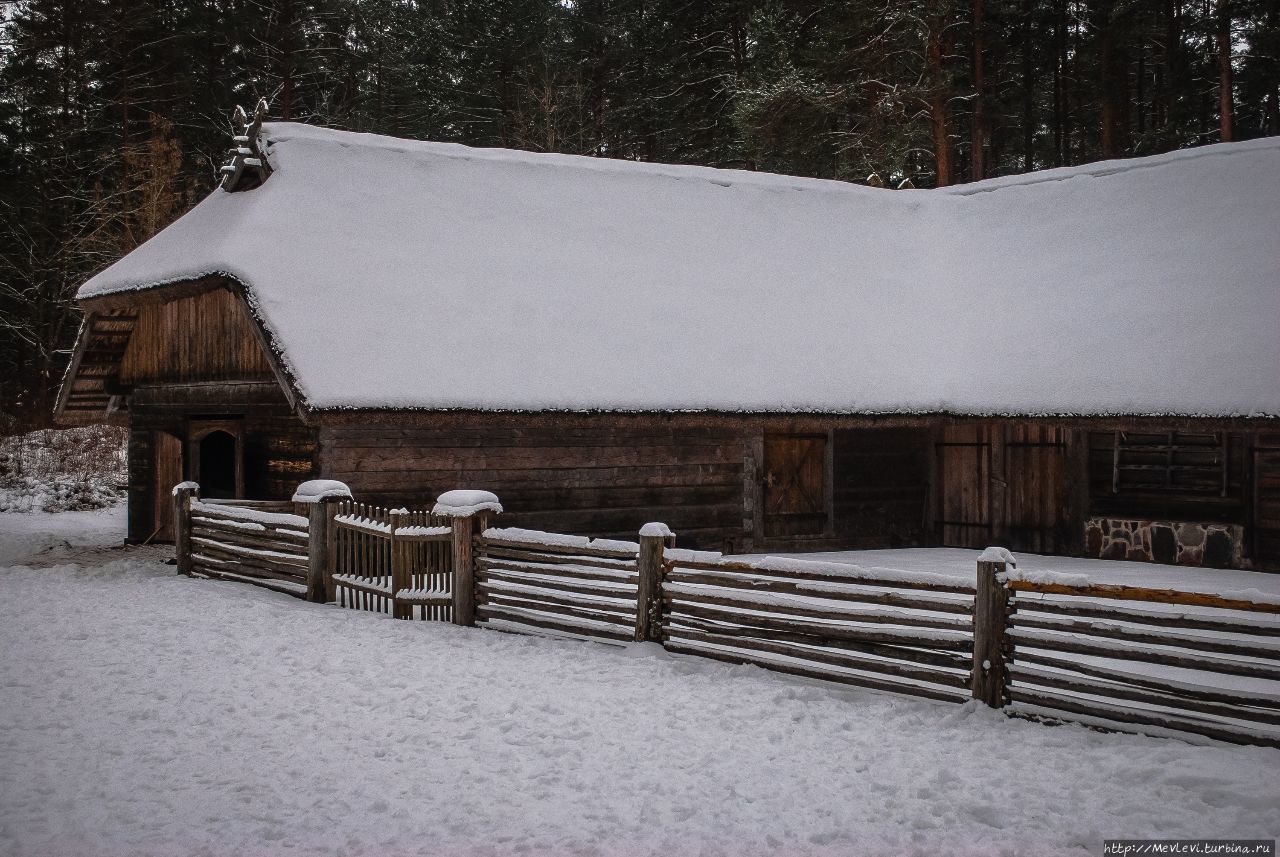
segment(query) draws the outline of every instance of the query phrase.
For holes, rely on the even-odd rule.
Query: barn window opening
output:
[[[1148,432],[1091,432],[1089,457],[1091,511],[1095,515],[1152,519],[1161,518],[1232,522],[1241,518],[1244,495],[1244,444],[1241,435],[1228,433]]]
[[[199,441],[199,471],[197,479],[202,497],[220,499],[229,499],[237,497],[237,440],[234,435],[222,430],[214,430]]]

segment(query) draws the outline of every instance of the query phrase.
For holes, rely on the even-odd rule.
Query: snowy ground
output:
[[[0,546],[11,557],[21,549],[53,562],[48,546],[69,542],[84,564],[0,568],[0,851],[12,855],[543,854],[1100,854],[1103,837],[1274,837],[1280,829],[1280,752],[1051,727],[964,707],[820,686],[752,669],[672,656],[651,645],[625,648],[517,636],[320,607],[244,585],[179,578],[156,551],[116,551],[118,511],[91,516],[0,515]]]
[[[64,562],[89,562],[96,558],[102,551],[122,545],[126,528],[126,505],[122,503],[106,509],[91,511],[48,513],[44,512],[0,513],[0,567],[19,563],[42,566]]]

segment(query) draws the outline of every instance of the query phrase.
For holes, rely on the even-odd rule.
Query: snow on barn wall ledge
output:
[[[276,123],[264,126],[265,149],[275,171],[261,188],[233,194],[217,190],[184,217],[84,285],[81,299],[224,273],[240,283],[308,408],[910,414],[1280,416],[1280,259],[1279,255],[1280,139],[1266,139],[1006,178],[938,191],[889,191],[836,182],[732,171],[478,149]]]

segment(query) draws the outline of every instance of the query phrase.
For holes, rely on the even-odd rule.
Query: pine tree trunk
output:
[[[1095,25],[1099,40],[1099,90],[1101,98],[1100,111],[1100,146],[1103,159],[1114,158],[1119,152],[1118,140],[1119,106],[1116,99],[1115,60],[1116,48],[1114,31],[1111,18],[1111,2],[1098,3]]]
[[[1066,75],[1068,59],[1067,46],[1067,8],[1065,0],[1057,0],[1055,7],[1055,22],[1054,105],[1054,165],[1061,167],[1069,164],[1070,131],[1066,92]]]
[[[946,51],[944,30],[946,25],[945,7],[941,7],[929,23],[927,54],[930,89],[928,104],[934,151],[936,183],[939,187],[948,186],[953,183],[949,119],[947,112],[947,91],[944,74],[944,58]]]
[[[1228,0],[1218,0],[1217,7],[1218,27],[1216,37],[1219,73],[1220,142],[1230,142],[1234,139],[1233,128],[1234,115],[1233,104],[1231,52],[1231,20]]]
[[[984,45],[983,31],[984,23],[984,7],[983,0],[973,0],[973,74],[974,96],[971,135],[971,178],[975,181],[984,179],[987,175],[986,152],[986,139]]]

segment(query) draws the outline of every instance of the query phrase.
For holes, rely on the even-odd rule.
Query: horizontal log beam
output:
[[[763,616],[691,603],[679,595],[669,599],[669,614],[673,622],[684,615],[726,623],[757,631],[780,631],[809,636],[825,642],[815,642],[814,645],[826,645],[826,641],[845,641],[881,644],[941,651],[970,652],[972,648],[972,636],[959,634],[935,638],[905,630],[900,632],[886,629],[857,628],[847,624],[838,625]]]
[[[1234,728],[1166,715],[1074,699],[1047,692],[1035,692],[1020,690],[1015,687],[1011,691],[1011,701],[1052,710],[1093,717],[1118,723],[1154,727],[1173,731],[1197,734],[1231,743],[1280,747],[1280,738],[1267,736],[1243,727]]]
[[[734,664],[751,664],[774,672],[865,688],[917,696],[947,702],[959,702],[964,700],[965,695],[925,686],[879,679],[871,676],[854,676],[834,672],[817,667],[793,666],[751,657],[745,653],[729,653],[699,646],[694,640],[683,644],[678,641],[672,641],[666,644],[667,651],[712,659]]]
[[[969,674],[958,671],[948,671],[894,661],[864,657],[844,651],[823,651],[779,641],[727,636],[704,631],[686,628],[672,634],[668,639],[677,642],[681,640],[695,640],[735,649],[743,649],[779,655],[821,664],[873,672],[967,690],[969,683]]]
[[[711,562],[676,560],[668,560],[666,564],[673,574],[686,570],[693,570],[723,573],[736,573],[757,577],[873,587],[888,587],[898,590],[937,592],[972,595],[975,590],[972,584],[915,581],[876,577],[872,575],[862,576],[842,575],[795,569],[771,568],[760,568],[746,561],[724,560]]]
[[[1020,630],[1015,627],[1008,632],[1008,636],[1015,641],[1020,651],[1022,647],[1116,660],[1137,661],[1216,673],[1274,680],[1280,680],[1280,667],[1205,657],[1194,657],[1182,655],[1169,651],[1101,645],[1073,638],[1053,638],[1038,630]]]
[[[1037,665],[1114,682],[1147,688],[1176,695],[1183,698],[1230,704],[1241,704],[1268,707],[1280,707],[1280,696],[1237,690],[1215,689],[1193,685],[1185,682],[1142,675],[1043,654],[1024,651],[1016,652],[1014,665]]]
[[[891,645],[821,637],[809,634],[776,630],[765,630],[731,625],[690,616],[672,616],[664,617],[664,635],[676,634],[685,627],[726,636],[771,640],[871,654],[879,657],[967,671],[971,668],[971,655],[921,649],[906,646]]]
[[[1092,584],[1080,587],[1051,583],[1036,583],[1020,580],[1011,580],[1008,585],[1014,592],[1031,592],[1074,596],[1088,598],[1100,598],[1218,608],[1251,612],[1280,613],[1280,604],[1261,603],[1240,599],[1227,598],[1213,594],[1154,589],[1108,584]]]
[[[1260,647],[1248,641],[1236,642],[1216,639],[1130,629],[1113,624],[1077,620],[1059,621],[1015,613],[1011,619],[1012,627],[1042,630],[1152,645],[1171,646],[1204,652],[1231,654],[1263,659],[1280,659],[1280,649]]]
[[[1075,693],[1144,703],[1179,710],[1192,711],[1230,718],[1280,725],[1280,709],[1263,709],[1249,707],[1243,703],[1235,704],[1218,703],[1184,698],[1176,695],[1147,689],[1097,682],[1091,683],[1067,676],[1015,665],[1010,668],[1011,686],[1036,686],[1065,690]]]
[[[488,552],[493,549],[510,548],[552,555],[558,557],[568,557],[577,556],[589,558],[635,559],[638,555],[638,545],[635,551],[595,547],[553,545],[515,539],[485,535],[481,535],[477,542],[478,547]]]
[[[969,631],[972,626],[968,620],[900,613],[882,613],[859,610],[844,610],[825,608],[820,604],[789,604],[752,597],[752,593],[732,594],[696,593],[669,585],[664,588],[664,601],[670,603],[675,600],[686,602],[755,611],[859,623],[888,624],[962,631]]]
[[[615,631],[614,626],[597,627],[580,625],[571,622],[532,617],[493,605],[477,606],[477,619],[486,620],[498,619],[516,624],[526,625],[537,628],[582,636],[592,636],[621,641],[630,641],[632,634],[631,628],[620,628]]]
[[[1021,597],[1014,600],[1015,607],[1020,613],[1035,612],[1103,619],[1158,626],[1176,627],[1182,629],[1213,630],[1236,634],[1245,634],[1261,636],[1280,636],[1280,623],[1265,625],[1248,623],[1226,619],[1206,618],[1202,615],[1171,611],[1167,612],[1145,611],[1135,609],[1059,601],[1048,601]]]
[[[568,562],[572,565],[616,570],[635,573],[637,560],[632,555],[622,559],[614,559],[538,551],[509,549],[497,546],[482,536],[477,542],[477,552],[487,558],[506,559],[547,564],[558,564]]]

